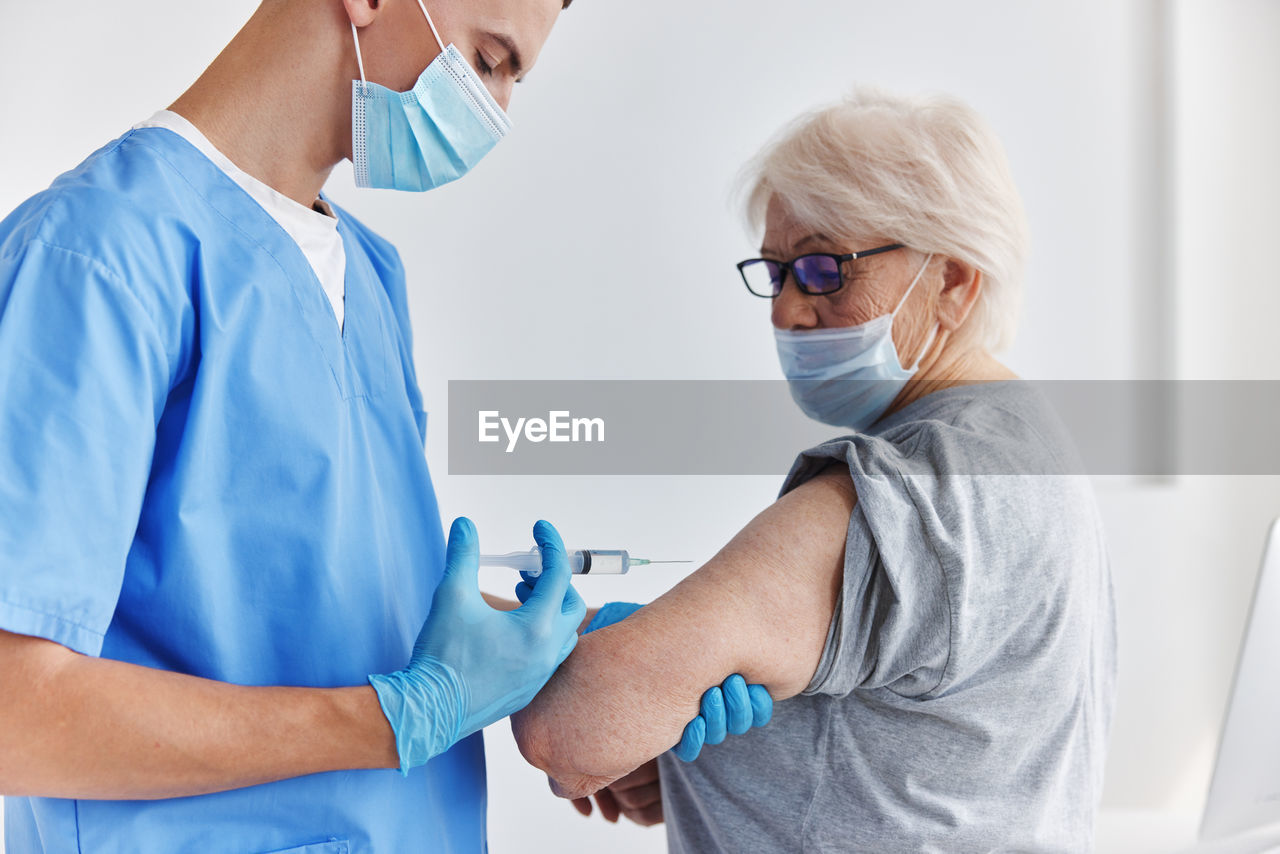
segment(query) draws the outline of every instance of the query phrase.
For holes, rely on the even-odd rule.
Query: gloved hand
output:
[[[621,621],[640,609],[642,605],[636,603],[622,602],[612,602],[604,605],[598,610],[581,634],[586,634]]]
[[[704,744],[721,744],[728,734],[740,735],[752,728],[766,725],[772,717],[772,697],[764,686],[757,684],[748,685],[740,674],[733,674],[720,686],[709,688],[703,695],[699,714],[685,728],[680,743],[674,748],[675,756],[686,762],[695,761]],[[621,621],[639,610],[642,606],[636,603],[610,602],[601,607],[581,634],[586,634]],[[527,581],[517,586],[516,594],[522,603],[532,590]]]
[[[681,742],[674,748],[675,756],[686,762],[693,762],[700,753],[704,743],[714,745],[723,742],[727,734],[741,735],[751,728],[766,725],[772,717],[772,697],[764,686],[757,684],[748,685],[740,674],[732,674],[721,686],[708,689],[702,697],[700,713],[685,728]]]
[[[709,689],[704,695],[702,703],[704,711],[687,726],[681,742],[674,750],[677,757],[685,761],[693,761],[700,752],[703,742],[714,743],[705,737],[709,729],[716,729],[722,741],[725,731],[740,734],[753,726],[764,726],[772,715],[772,699],[762,685],[747,685],[740,675],[734,674],[722,686]],[[603,819],[615,823],[622,814],[643,827],[663,822],[660,777],[656,760],[652,760],[629,774],[593,794]],[[584,817],[592,814],[591,798],[574,799],[574,806]]]
[[[585,615],[585,605],[570,583],[571,572],[560,536],[549,522],[539,521],[532,531],[542,553],[543,572],[520,609],[507,612],[492,609],[483,599],[478,587],[478,537],[472,521],[461,517],[453,522],[448,541],[444,575],[434,594],[430,612],[416,641],[408,667],[391,674],[368,677],[395,735],[402,774],[441,753],[462,738],[526,706],[576,645],[577,629]]]

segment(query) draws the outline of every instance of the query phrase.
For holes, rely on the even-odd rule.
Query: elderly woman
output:
[[[1108,564],[1098,510],[1061,427],[1045,402],[991,355],[1013,336],[1025,239],[1024,215],[1000,143],[972,110],[952,100],[862,93],[794,124],[753,164],[748,210],[764,231],[760,256],[738,265],[751,292],[770,299],[778,351],[796,401],[813,417],[853,432],[800,454],[777,499],[700,570],[635,615],[585,637],[533,704],[512,721],[522,751],[566,796],[579,797],[613,784],[613,798],[656,819],[659,784],[672,852],[1089,850],[1114,694],[1114,612]],[[663,755],[698,704],[700,688],[735,672],[764,685],[779,702],[772,724],[726,742],[687,766]]]

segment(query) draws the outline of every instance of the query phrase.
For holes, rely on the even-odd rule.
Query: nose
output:
[[[812,301],[819,298],[803,294],[795,284],[792,277],[789,273],[783,281],[781,291],[772,301],[771,322],[776,329],[799,330],[815,328],[818,324],[818,315]]]
[[[512,81],[508,79],[504,76],[501,80],[487,82],[486,85],[494,99],[504,112],[508,112],[513,89]]]

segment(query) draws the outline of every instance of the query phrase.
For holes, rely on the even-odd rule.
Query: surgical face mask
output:
[[[920,360],[935,340],[939,328],[936,324],[915,362],[910,369],[903,369],[891,335],[893,321],[928,266],[930,255],[893,311],[863,324],[847,327],[806,331],[774,330],[779,358],[793,398],[808,416],[831,425],[863,432],[883,415],[919,366]]]
[[[422,1],[418,1],[441,51],[410,90],[400,93],[366,80],[356,27],[351,24],[361,80],[353,81],[352,113],[353,159],[358,187],[423,191],[436,188],[467,174],[510,130],[510,120],[454,45],[444,45]]]

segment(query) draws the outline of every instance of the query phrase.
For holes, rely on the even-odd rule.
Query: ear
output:
[[[380,0],[343,0],[343,5],[350,20],[358,29],[369,25],[377,18],[382,5]]]
[[[977,268],[957,259],[947,258],[943,273],[943,288],[938,300],[938,315],[940,324],[944,330],[955,332],[966,320],[981,294],[983,282],[983,274]]]

